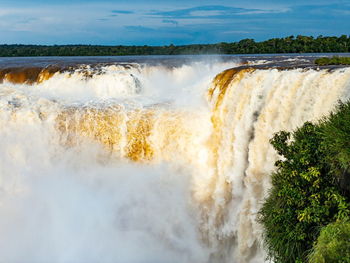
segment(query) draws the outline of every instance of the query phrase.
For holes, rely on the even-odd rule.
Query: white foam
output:
[[[127,69],[116,66],[103,67],[101,75],[95,73],[87,80],[81,71],[57,74],[46,82],[32,86],[3,83],[0,87],[0,239],[1,259],[5,262],[114,262],[122,263],[171,262],[226,262],[247,263],[264,262],[264,252],[261,246],[261,227],[256,220],[257,213],[270,186],[270,174],[277,156],[269,143],[272,134],[282,129],[292,130],[307,120],[315,120],[330,111],[338,100],[349,97],[350,69],[341,69],[331,72],[324,70],[258,70],[244,73],[241,79],[233,80],[227,87],[225,96],[219,96],[222,87],[216,87],[211,102],[206,101],[207,90],[216,73],[234,64],[209,64],[201,62],[170,69],[162,66],[134,67]],[[109,143],[119,143],[121,148],[146,141],[153,152],[152,160],[142,160],[138,163],[132,162],[122,148],[120,155],[112,153],[99,138],[120,130],[120,137]],[[124,114],[119,128],[103,110],[114,103],[134,106],[117,108]],[[137,136],[129,130],[127,123],[136,117]],[[68,115],[70,119],[59,123],[66,128],[63,132],[58,125],[62,113]],[[136,91],[134,78],[141,82],[142,90]],[[138,122],[140,116],[151,116],[149,121],[146,117]],[[103,123],[94,122],[94,115]],[[141,115],[155,105],[147,115]]]

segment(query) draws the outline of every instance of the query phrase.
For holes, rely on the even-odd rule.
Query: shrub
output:
[[[309,257],[309,263],[350,263],[350,221],[339,221],[330,224],[322,229],[320,234],[314,247],[312,252]]]
[[[338,182],[339,186],[342,190],[343,194],[350,198],[350,103],[339,103],[336,111],[331,113],[328,117],[324,118],[320,124],[322,126],[323,148],[327,150],[327,154],[325,156],[325,161],[329,164],[332,174],[334,174],[335,178]]]
[[[320,229],[330,223],[347,217],[350,211],[348,200],[339,187],[338,181],[333,173],[341,160],[337,159],[347,155],[349,149],[348,145],[350,133],[347,128],[338,130],[341,134],[334,135],[331,131],[337,124],[341,128],[343,118],[350,120],[343,111],[348,111],[350,117],[350,105],[341,104],[338,108],[338,112],[316,124],[308,122],[292,133],[281,131],[272,138],[270,142],[283,159],[276,162],[277,171],[272,174],[272,188],[260,211],[260,221],[265,229],[264,239],[269,257],[277,263],[284,263],[307,262],[307,256],[318,236]],[[348,147],[344,153],[334,154],[342,147]],[[343,165],[347,165],[345,160]]]
[[[315,64],[320,66],[331,65],[350,65],[350,57],[344,57],[334,56],[330,58],[326,57],[319,58],[315,60]]]

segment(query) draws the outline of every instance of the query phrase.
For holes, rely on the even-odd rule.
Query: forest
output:
[[[113,46],[91,45],[24,45],[20,44],[6,45],[0,45],[0,57],[46,56],[112,56],[135,55],[175,55],[198,54],[258,54],[281,53],[317,53],[340,52],[350,52],[350,36],[343,35],[339,37],[319,36],[317,37],[297,35],[299,36],[290,36],[283,38],[275,38],[264,41],[257,42],[253,39],[244,39],[237,42],[228,43],[224,42],[213,44],[172,45],[174,44],[162,46],[125,46],[121,45]]]

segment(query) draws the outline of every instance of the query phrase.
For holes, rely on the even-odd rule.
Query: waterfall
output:
[[[200,62],[173,67],[161,65],[122,64],[95,66],[86,65],[73,68],[4,69],[0,75],[0,244],[1,258],[6,262],[189,262],[205,263],[210,262],[256,263],[266,261],[262,242],[262,228],[257,221],[258,212],[270,188],[270,175],[278,157],[268,140],[279,130],[292,130],[308,121],[315,121],[330,112],[339,100],[346,100],[350,93],[350,69],[296,69],[259,68],[246,65],[241,67],[239,62],[216,62]]]

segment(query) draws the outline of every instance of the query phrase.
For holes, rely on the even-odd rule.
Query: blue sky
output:
[[[204,43],[231,42],[246,38],[252,38],[258,41],[276,37],[282,37],[292,35],[335,35],[350,34],[350,0],[327,0],[310,0],[306,1],[296,0],[255,0],[251,1],[231,0],[154,0],[150,1],[142,0],[60,0],[0,0],[0,44],[7,44],[19,43],[24,44],[92,44],[115,45],[158,45]]]

